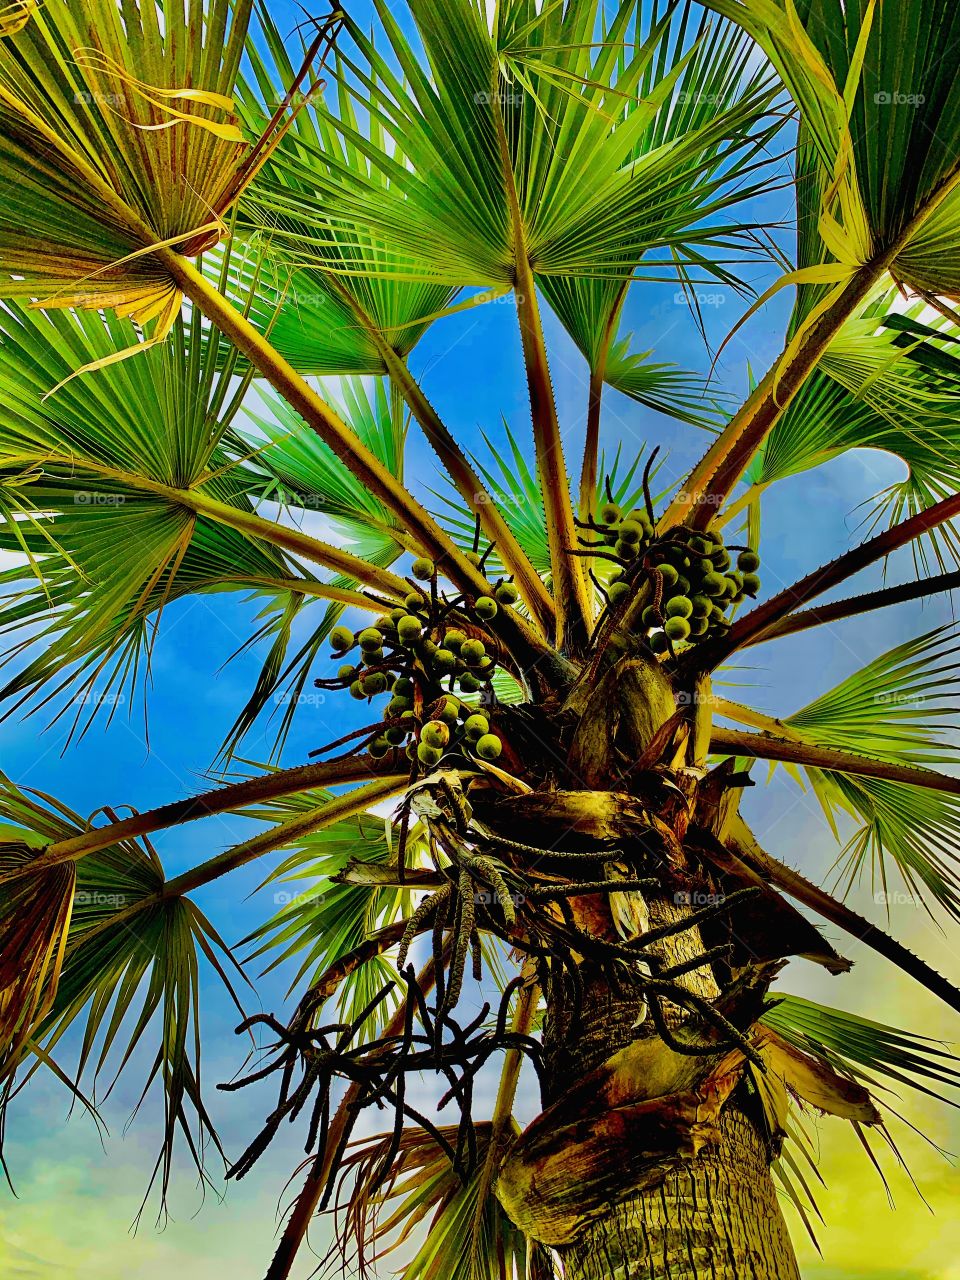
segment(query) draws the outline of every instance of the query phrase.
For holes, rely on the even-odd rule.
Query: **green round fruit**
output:
[[[704,576],[701,585],[703,594],[712,598],[717,598],[723,595],[725,588],[725,578],[720,573],[712,572]]]
[[[401,715],[405,712],[412,711],[412,703],[410,699],[402,696],[394,696],[387,705],[385,711],[385,716],[389,718],[394,718]]]
[[[396,623],[392,617],[386,615],[378,618],[374,624],[374,628],[379,631],[382,635],[393,635],[396,631]]]
[[[434,654],[432,659],[435,670],[442,673],[447,673],[451,672],[455,669],[457,659],[453,652],[444,648],[438,648]]]
[[[488,761],[492,761],[499,757],[502,751],[502,742],[495,734],[484,734],[474,745],[475,754],[480,758]]]
[[[433,576],[434,568],[433,562],[424,557],[416,558],[411,567],[411,574],[416,580],[427,581]]]
[[[730,567],[731,561],[731,557],[724,547],[720,547],[715,550],[711,557],[715,568],[724,571]]]
[[[422,633],[422,626],[420,620],[409,615],[401,620],[397,623],[399,641],[403,644],[409,645],[418,639]]]
[[[705,635],[709,627],[709,620],[704,616],[694,616],[689,619],[690,633],[692,637],[699,637]]]
[[[481,687],[481,681],[469,672],[465,672],[458,677],[458,686],[461,691],[466,694],[475,693],[479,691]]]
[[[423,608],[426,602],[423,596],[417,592],[412,592],[405,597],[404,603],[407,610],[413,612]]]
[[[681,573],[678,578],[674,588],[677,594],[684,595],[690,595],[691,583],[688,577]]]
[[[711,601],[707,596],[700,594],[696,594],[691,597],[692,611],[694,617],[704,617],[709,614],[711,607]]]
[[[660,626],[662,621],[660,611],[654,605],[650,605],[644,608],[641,617],[642,622],[645,627],[650,628]]]
[[[408,735],[408,729],[400,726],[392,726],[385,731],[384,736],[390,745],[401,746],[405,741]]]
[[[759,577],[756,573],[746,572],[743,578],[743,590],[745,594],[752,597],[756,596],[760,589],[761,581]]]
[[[351,683],[357,676],[357,668],[351,664],[344,664],[338,669],[337,678]]]
[[[620,506],[615,503],[607,503],[600,509],[600,520],[607,525],[611,525],[620,520],[622,513]]]
[[[760,557],[754,550],[746,550],[739,553],[737,560],[737,564],[739,569],[746,573],[756,573],[760,565]]]
[[[438,764],[442,757],[442,750],[431,746],[427,743],[422,741],[417,745],[416,754],[419,761],[428,767],[432,767]]]
[[[475,567],[479,567],[481,559],[481,555],[477,552],[471,550],[465,552],[464,556],[467,561]]]
[[[363,664],[367,666],[374,666],[382,664],[385,659],[384,651],[381,649],[365,651],[362,655]]]
[[[475,713],[469,716],[464,723],[464,730],[468,740],[476,741],[489,732],[489,721],[483,714]]]
[[[390,750],[390,743],[385,735],[374,738],[368,745],[368,752],[373,758],[378,759],[384,757]]]
[[[661,630],[653,633],[648,642],[653,652],[658,654],[666,652],[668,647],[667,639],[665,633]]]
[[[462,644],[460,654],[465,663],[471,666],[475,666],[479,665],[486,653],[484,642],[478,639],[468,639]]]
[[[466,634],[462,631],[457,629],[452,629],[445,633],[443,639],[443,647],[454,653],[459,653],[462,645],[467,638]]]
[[[642,529],[640,525],[630,520],[624,520],[621,524],[619,530],[619,537],[621,541],[634,544],[639,542],[642,534]]]
[[[628,583],[621,581],[610,584],[607,593],[610,605],[615,606],[619,604],[630,595],[630,588]]]
[[[668,588],[676,584],[679,578],[678,570],[672,565],[668,563],[659,565],[658,569],[663,581],[664,587]]]
[[[366,696],[360,681],[359,680],[353,682],[350,686],[349,691],[352,697],[358,700],[365,700]]]
[[[361,679],[361,686],[365,695],[370,697],[377,696],[385,692],[387,683],[385,675],[381,672],[370,672]]]
[[[705,576],[715,571],[713,561],[708,556],[698,560],[697,569],[701,576]]]
[[[391,610],[390,615],[391,620],[395,623],[399,622],[400,619],[406,616],[407,612],[405,608],[401,607],[398,607]]]
[[[435,718],[443,721],[448,724],[456,724],[459,717],[459,702],[454,696],[447,696],[437,711],[434,712]]]
[[[681,617],[669,617],[664,624],[664,630],[669,639],[675,641],[682,641],[687,639],[690,633],[690,626],[686,619]]]
[[[366,652],[377,650],[382,647],[383,637],[379,631],[372,627],[362,630],[359,636],[360,648]]]
[[[496,600],[501,604],[509,606],[515,604],[519,598],[519,591],[513,583],[505,582],[499,585],[495,591]]]
[[[393,688],[394,694],[398,697],[406,698],[412,696],[414,689],[414,681],[407,676],[399,676],[395,681]]]
[[[631,543],[621,539],[618,539],[614,546],[614,553],[621,559],[629,562],[636,558],[639,549],[637,544]]]
[[[669,599],[665,607],[665,613],[668,618],[672,617],[689,618],[693,610],[692,602],[689,598],[683,595],[678,595]]]
[[[331,645],[335,651],[344,651],[351,647],[354,642],[354,633],[348,628],[344,626],[336,626],[330,634],[330,641]]]
[[[450,738],[450,728],[440,720],[431,720],[424,725],[421,734],[421,741],[426,743],[430,746],[439,749],[446,747]]]
[[[484,621],[488,621],[494,618],[498,611],[498,606],[496,600],[489,596],[482,596],[477,598],[474,604],[474,610],[478,617]]]

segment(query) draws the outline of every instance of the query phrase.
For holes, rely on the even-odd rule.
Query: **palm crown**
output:
[[[0,12],[0,293],[0,546],[17,554],[2,599],[7,704],[69,717],[86,733],[108,694],[140,679],[165,607],[191,593],[253,592],[263,669],[223,743],[225,765],[280,690],[288,692],[269,763],[208,793],[93,826],[52,797],[2,782],[0,1026],[5,1103],[30,1075],[50,1068],[75,1091],[116,1052],[149,1042],[166,1114],[157,1171],[166,1194],[178,1129],[198,1163],[213,1129],[200,1089],[198,972],[209,965],[243,1007],[234,955],[190,892],[274,850],[289,850],[272,878],[310,886],[248,938],[271,965],[295,958],[297,1006],[288,1024],[261,1015],[275,1042],[251,1071],[277,1080],[279,1104],[232,1171],[242,1177],[287,1116],[302,1114],[311,1166],[269,1275],[286,1276],[309,1223],[342,1177],[352,1189],[337,1234],[343,1252],[404,1240],[429,1213],[435,1223],[406,1276],[550,1275],[558,1251],[569,1275],[591,1276],[581,1243],[613,1201],[641,1197],[712,1143],[733,1107],[753,1116],[781,1185],[806,1215],[804,1107],[883,1130],[882,1084],[955,1085],[954,1060],[922,1037],[788,995],[773,981],[791,956],[843,973],[850,963],[789,900],[863,942],[959,1011],[960,992],[895,939],[762,848],[739,811],[754,761],[779,762],[816,794],[831,822],[854,820],[841,855],[844,882],[897,875],[935,911],[960,915],[959,790],[949,716],[957,684],[954,632],[937,628],[895,647],[784,720],[721,693],[731,658],[758,644],[955,588],[960,224],[960,12],[947,0],[716,0],[694,4],[445,0],[377,1],[373,35],[339,8],[290,41],[253,0],[192,0],[189,5],[15,0]],[[743,215],[789,146],[794,160],[798,239],[776,288],[797,289],[783,352],[737,409],[660,353],[634,351],[622,321],[627,294],[654,280],[746,290],[741,273],[778,250]],[[900,456],[908,476],[878,498],[867,540],[774,594],[761,593],[761,508],[776,483],[865,445]],[[501,297],[515,305],[532,422],[488,434],[484,455],[471,457],[441,418],[411,368],[410,355],[431,325]],[[655,452],[601,451],[606,387],[706,434],[708,448],[683,482],[666,486]],[[315,680],[334,697],[366,703],[358,728],[295,769],[278,764],[301,695]],[[149,833],[227,810],[257,820],[257,834],[171,880]],[[543,327],[548,310],[588,367],[578,476],[563,442]],[[408,1103],[407,1076],[432,1069],[461,1115],[447,1126]],[[848,579],[908,547],[917,572],[901,584],[846,597]],[[433,446],[443,478],[437,493],[404,480],[404,452],[413,428]],[[522,1061],[540,1073],[545,1112],[519,1137],[513,1108]],[[456,1009],[471,966],[501,1003],[465,1027]],[[488,1060],[503,1064],[493,1116],[473,1117],[473,1079]],[[588,1006],[599,991],[637,1020],[603,1043]],[[379,1102],[397,1114],[392,1133],[348,1147],[359,1114]],[[74,1079],[56,1060],[63,1038],[82,1047]],[[304,510],[322,514],[327,541],[300,527]],[[406,961],[432,935],[419,972]]]

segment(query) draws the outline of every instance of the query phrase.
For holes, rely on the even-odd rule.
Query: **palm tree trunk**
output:
[[[775,1149],[762,1127],[761,1113],[742,1085],[735,1089],[719,1120],[719,1140],[705,1146],[697,1157],[678,1160],[659,1182],[610,1205],[609,1212],[589,1223],[571,1244],[559,1251],[567,1280],[799,1280],[799,1272],[770,1171]],[[649,1016],[637,1027],[638,993],[612,991],[604,974],[596,972],[584,975],[582,1006],[577,1017],[571,1017],[569,983],[555,984],[548,993],[548,1013],[545,1031],[548,1095],[544,1102],[552,1102],[576,1081],[639,1036],[656,1036]],[[693,929],[663,941],[657,949],[664,964],[677,964],[703,948],[698,929]],[[687,911],[665,897],[649,902],[651,924],[663,923]],[[718,993],[709,971],[687,974],[683,984],[708,999]]]
[[[565,1280],[758,1280],[798,1280],[799,1272],[769,1170],[767,1148],[750,1119],[733,1105],[721,1117],[721,1139],[695,1159],[685,1163],[658,1185],[611,1207],[609,1215],[592,1223],[563,1254]]]

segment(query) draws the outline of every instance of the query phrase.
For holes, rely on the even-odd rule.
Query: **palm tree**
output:
[[[956,588],[960,294],[960,11],[951,0],[704,0],[703,5],[593,0],[409,0],[405,11],[377,0],[374,35],[340,7],[287,40],[254,1],[12,0],[0,9],[0,507],[7,552],[2,609],[8,707],[48,708],[80,734],[145,673],[164,608],[194,593],[248,592],[262,607],[249,643],[267,647],[261,675],[224,742],[222,785],[151,811],[87,821],[52,797],[2,781],[0,1028],[4,1106],[36,1073],[49,1069],[82,1100],[110,1054],[146,1046],[165,1115],[155,1175],[166,1195],[178,1132],[204,1178],[215,1133],[200,1084],[200,970],[215,974],[241,1009],[243,969],[190,894],[273,850],[290,851],[270,877],[291,887],[288,902],[254,933],[255,954],[298,964],[293,1016],[245,1019],[268,1043],[237,1082],[274,1081],[278,1103],[230,1171],[243,1177],[288,1117],[302,1125],[309,1162],[268,1276],[287,1277],[313,1217],[339,1200],[333,1255],[353,1275],[389,1247],[415,1241],[407,1278],[450,1277],[795,1277],[778,1187],[808,1221],[806,1108],[885,1136],[884,1084],[943,1089],[960,1080],[954,1059],[921,1036],[787,994],[778,977],[792,958],[844,974],[850,963],[820,932],[820,921],[854,937],[959,1011],[960,992],[889,934],[762,848],[740,810],[757,761],[782,766],[853,832],[840,857],[849,885],[868,867],[955,919],[960,913],[960,789],[948,716],[958,677],[953,631],[931,630],[881,656],[784,720],[722,695],[729,661],[752,646]],[[704,280],[746,292],[741,273],[777,251],[743,206],[775,182],[782,151],[794,157],[797,251],[775,286],[797,289],[782,353],[736,411],[681,368],[632,350],[621,321],[628,291],[665,279],[694,296]],[[510,428],[475,459],[455,440],[410,367],[418,340],[454,312],[505,298],[516,308],[534,448]],[[864,445],[900,456],[909,475],[878,500],[871,537],[761,602],[760,511],[776,483]],[[658,492],[656,453],[605,460],[600,443],[607,386],[710,436],[707,451],[683,482]],[[544,329],[545,306],[589,367],[579,490],[569,481]],[[301,766],[280,768],[279,755],[310,682],[363,706],[360,726]],[[170,879],[149,835],[224,811],[256,819],[257,834]],[[403,478],[406,435],[415,423],[450,484],[427,507]],[[238,777],[244,736],[277,699],[285,704],[270,761]],[[909,547],[917,573],[902,584],[843,597],[849,578]],[[522,1065],[537,1071],[543,1110],[522,1133],[514,1115]],[[437,1082],[435,1114],[414,1107],[407,1081],[420,1072]],[[351,1142],[359,1118],[376,1105],[394,1116],[385,1133]],[[493,1113],[474,1114],[477,1077],[500,1067]],[[466,1013],[467,962],[497,1008]],[[300,528],[304,510],[322,514],[329,542]],[[57,1061],[62,1039],[80,1044],[76,1072]]]

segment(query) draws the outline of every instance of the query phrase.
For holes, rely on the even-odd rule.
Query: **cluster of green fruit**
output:
[[[611,607],[618,607],[644,584],[650,585],[652,600],[642,611],[641,625],[654,652],[666,652],[678,644],[702,642],[723,634],[729,627],[728,611],[748,597],[756,597],[760,587],[758,554],[749,548],[727,548],[720,534],[712,530],[699,532],[680,526],[657,538],[652,520],[645,510],[635,510],[625,514],[616,503],[608,503],[601,509],[599,526],[605,543],[620,563],[610,574],[607,592]],[[735,567],[730,551],[738,551]]]
[[[352,697],[362,701],[390,693],[383,717],[384,728],[371,739],[367,750],[378,759],[394,748],[404,748],[408,757],[430,768],[438,764],[446,752],[454,747],[489,762],[501,755],[502,741],[491,729],[488,717],[456,695],[476,693],[489,683],[498,665],[482,637],[484,626],[496,616],[500,608],[515,605],[519,595],[513,583],[502,581],[488,594],[454,606],[436,592],[434,565],[427,559],[417,559],[411,568],[415,580],[432,582],[429,592],[411,591],[401,605],[380,617],[373,625],[356,632],[344,626],[335,627],[329,638],[335,655],[343,657],[355,647],[359,647],[359,662],[343,664],[338,671],[336,685],[349,688]]]

